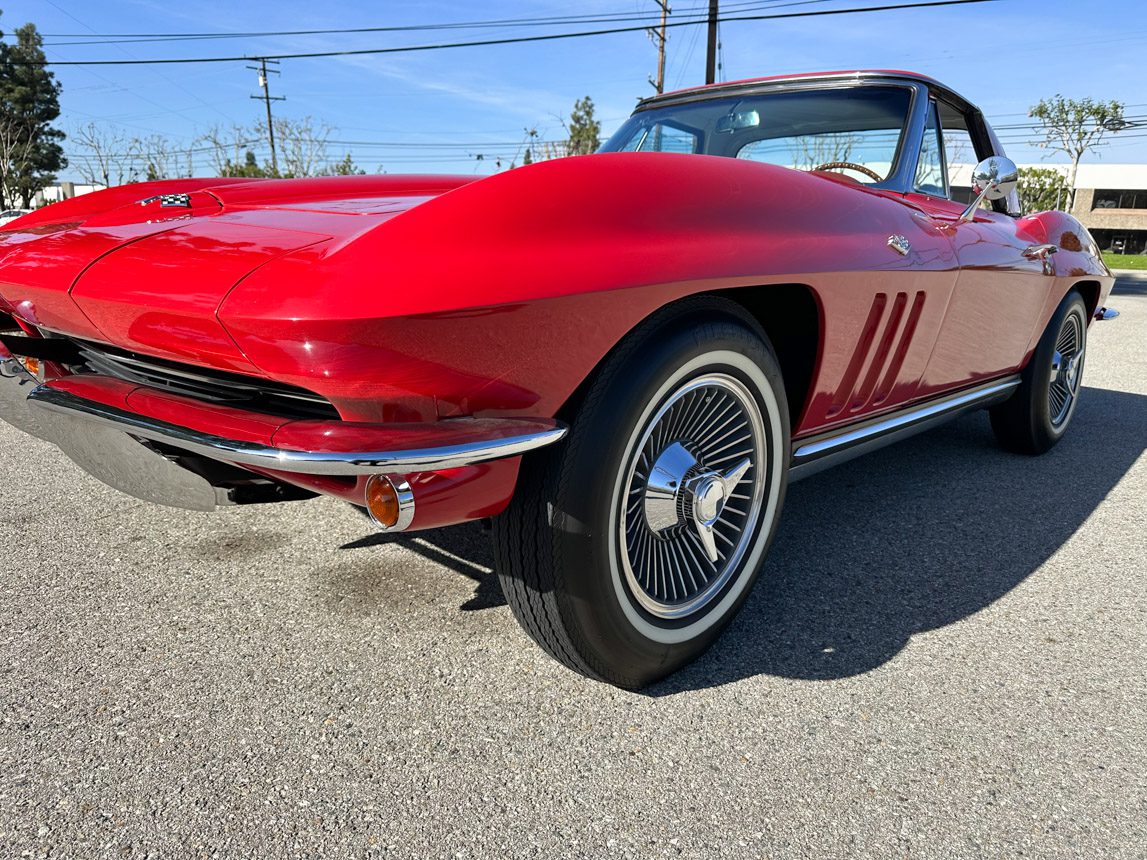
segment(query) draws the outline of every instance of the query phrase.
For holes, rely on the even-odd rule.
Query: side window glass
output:
[[[987,154],[978,154],[965,114],[943,103],[940,108],[940,117],[949,185],[949,196],[956,202],[967,204],[974,199],[971,186],[971,177],[974,166]]]
[[[936,103],[932,102],[929,107],[928,116],[914,183],[915,190],[922,193],[939,197],[947,197],[947,192],[942,157],[942,141]]]

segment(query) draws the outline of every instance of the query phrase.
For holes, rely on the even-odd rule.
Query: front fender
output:
[[[907,273],[922,264],[901,260],[886,247],[888,235],[918,231],[911,209],[852,182],[729,158],[629,153],[568,158],[517,169],[457,188],[395,217],[352,241],[314,246],[266,264],[233,290],[220,309],[220,319],[250,360],[270,376],[320,391],[358,420],[387,420],[460,414],[502,414],[550,417],[604,356],[632,328],[660,306],[691,293],[779,283],[808,283],[809,273],[877,273],[899,266]],[[918,239],[922,260],[951,260],[950,248],[939,237]]]

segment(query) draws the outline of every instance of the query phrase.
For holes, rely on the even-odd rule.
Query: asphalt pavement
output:
[[[985,415],[978,414],[792,486],[767,569],[741,617],[702,661],[641,695],[579,678],[549,659],[518,629],[498,590],[486,534],[476,525],[396,538],[381,536],[352,508],[328,499],[199,515],[140,503],[90,480],[55,449],[0,427],[0,857],[914,857],[1147,857],[1147,279],[1126,278],[1110,301],[1122,317],[1092,327],[1082,398],[1068,437],[1041,459],[1011,456],[995,448]]]

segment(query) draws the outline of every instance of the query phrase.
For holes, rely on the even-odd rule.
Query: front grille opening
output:
[[[73,370],[100,374],[203,401],[294,419],[340,419],[339,414],[332,404],[322,396],[305,389],[273,381],[141,355],[114,347],[85,341],[73,340],[77,350],[75,364],[69,363]]]

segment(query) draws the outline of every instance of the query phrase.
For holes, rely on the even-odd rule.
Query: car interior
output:
[[[796,169],[840,171],[861,183],[872,184],[886,180],[896,159],[911,101],[911,90],[901,85],[783,91],[736,98],[714,99],[639,112],[603,147],[602,151],[652,151],[703,154],[739,158]]]

